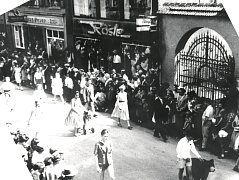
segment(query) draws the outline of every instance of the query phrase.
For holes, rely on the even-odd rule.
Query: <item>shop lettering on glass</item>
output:
[[[129,38],[132,36],[130,35],[124,34],[125,32],[125,30],[117,24],[111,25],[100,22],[80,22],[83,24],[87,24],[91,26],[92,30],[88,30],[87,34],[92,34],[96,35],[94,34],[100,35],[111,36],[118,37]]]

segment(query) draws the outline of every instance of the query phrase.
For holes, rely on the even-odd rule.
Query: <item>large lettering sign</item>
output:
[[[114,22],[107,23],[105,22],[86,21],[83,20],[79,20],[75,22],[75,27],[76,27],[75,31],[77,31],[77,29],[80,29],[81,33],[86,34],[100,36],[107,36],[118,37],[127,38],[131,38],[132,34],[130,32],[130,27],[125,26],[127,25],[122,25],[122,23]]]
[[[58,27],[62,27],[62,28],[64,27],[63,18],[59,17],[42,17],[30,15],[28,15],[26,19],[27,19],[27,24],[36,25],[50,26],[51,27],[53,26]]]

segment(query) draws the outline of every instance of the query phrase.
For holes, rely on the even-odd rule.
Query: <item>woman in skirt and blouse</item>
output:
[[[130,125],[129,118],[129,113],[128,106],[127,93],[125,91],[125,86],[124,84],[119,87],[120,92],[117,95],[117,99],[115,105],[115,107],[111,115],[111,117],[115,117],[118,118],[118,126],[121,127],[122,127],[121,120],[123,120],[127,121],[128,129],[131,130],[132,130],[133,127]]]
[[[81,133],[83,133],[83,128],[84,124],[83,118],[84,114],[85,108],[82,104],[81,100],[79,96],[79,91],[76,91],[75,96],[71,101],[71,108],[69,113],[65,121],[65,125],[70,126],[74,126],[74,135],[77,136]],[[82,132],[78,132],[81,131],[82,131]]]

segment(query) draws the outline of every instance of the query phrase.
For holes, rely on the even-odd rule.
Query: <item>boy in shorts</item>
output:
[[[186,173],[188,177],[188,180],[193,180],[192,173],[192,163],[190,150],[197,158],[199,158],[201,161],[202,159],[195,147],[192,136],[192,132],[190,130],[186,130],[184,133],[185,137],[181,138],[177,145],[176,149],[177,155],[178,161],[177,159],[179,171],[178,175],[179,179],[180,180],[184,179],[183,178],[183,174],[185,166],[186,168]]]
[[[109,139],[109,134],[108,130],[104,129],[101,132],[101,137],[102,139],[98,142],[95,145],[94,153],[95,157],[97,171],[99,174],[99,178],[100,180],[104,180],[105,172],[107,169],[111,180],[115,180],[113,164],[112,153],[112,144],[110,140]]]

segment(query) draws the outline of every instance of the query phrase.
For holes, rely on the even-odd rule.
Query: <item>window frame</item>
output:
[[[96,17],[92,17],[85,15],[79,15],[75,13],[75,7],[76,9],[75,2],[76,1],[82,1],[80,0],[73,0],[73,16],[76,17],[80,18],[95,19],[109,20],[113,20],[117,21],[121,20],[129,22],[135,22],[136,18],[130,18],[126,19],[125,16],[125,0],[118,0],[119,4],[119,7],[120,15],[119,19],[113,18],[102,17],[101,14],[101,8],[102,10],[101,4],[101,0],[95,0],[96,8]],[[150,13],[150,17],[151,15],[155,15],[156,11],[154,5],[156,6],[159,5],[155,2],[158,0],[151,0]],[[105,1],[107,0],[103,0]],[[129,15],[130,17],[130,14]]]
[[[23,26],[21,25],[13,25],[13,28],[14,32],[13,30],[14,35],[14,39],[15,47],[21,49],[25,49],[25,45],[24,36]],[[16,28],[19,28],[21,29],[21,31],[18,29],[17,31]],[[20,45],[22,44],[23,46]],[[18,42],[19,40],[19,44]]]
[[[86,18],[95,19],[99,19],[100,17],[100,9],[99,11],[100,6],[98,5],[100,5],[100,1],[99,0],[95,0],[96,10],[96,16],[95,17],[91,17],[87,15],[82,15],[84,14],[80,15],[76,15],[75,11],[76,9],[75,10],[76,5],[75,7],[75,1],[82,1],[80,0],[73,0],[73,14],[75,17]]]

